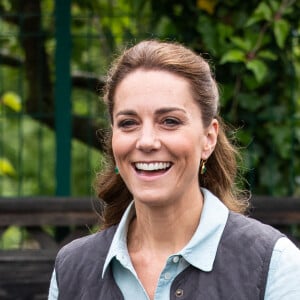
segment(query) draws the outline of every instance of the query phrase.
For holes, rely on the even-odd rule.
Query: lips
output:
[[[144,172],[155,172],[164,171],[168,170],[171,167],[172,163],[170,162],[152,162],[148,163],[144,162],[138,162],[134,163],[134,166],[137,171]]]

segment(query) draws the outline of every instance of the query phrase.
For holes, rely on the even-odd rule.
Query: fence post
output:
[[[55,0],[55,34],[56,42],[55,65],[55,112],[56,146],[56,195],[61,196],[70,195],[71,185],[71,148],[72,126],[71,84],[70,68],[71,54],[71,31],[70,27],[71,19],[71,0],[63,0],[65,1]]]

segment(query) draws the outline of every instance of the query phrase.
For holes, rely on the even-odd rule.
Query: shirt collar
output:
[[[204,196],[204,203],[198,228],[189,242],[178,254],[182,256],[190,264],[197,268],[207,272],[212,270],[213,264],[219,243],[226,224],[229,212],[228,208],[215,196],[211,192],[206,189],[202,188],[202,192]]]
[[[207,272],[212,270],[213,264],[221,237],[227,221],[229,211],[223,203],[207,189],[201,188],[204,198],[204,203],[199,224],[193,236],[189,242],[177,255],[181,255],[187,262],[197,268]],[[127,246],[127,235],[129,224],[132,219],[135,215],[135,211],[134,202],[132,201],[124,213],[115,234],[106,258],[102,274],[103,277],[112,259],[116,257],[120,260],[129,260],[129,256]]]
[[[135,212],[134,201],[132,201],[127,208],[124,213],[119,224],[114,236],[110,247],[105,261],[103,269],[102,276],[103,277],[111,261],[114,257],[124,260],[124,258],[129,258],[129,255],[127,247],[127,235],[128,229],[130,222],[133,218],[135,216]]]

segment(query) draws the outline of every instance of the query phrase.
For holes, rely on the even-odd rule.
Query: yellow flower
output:
[[[6,175],[11,176],[15,176],[16,174],[16,172],[14,168],[10,162],[5,158],[0,158],[0,176],[4,176]]]
[[[203,10],[212,15],[214,13],[216,4],[217,4],[217,0],[197,0],[197,7]]]
[[[15,111],[18,112],[21,110],[21,99],[19,95],[13,92],[6,92],[2,97],[2,103],[10,108]]]

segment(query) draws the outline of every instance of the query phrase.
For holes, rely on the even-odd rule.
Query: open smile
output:
[[[163,172],[168,170],[171,168],[172,164],[171,162],[134,162],[133,165],[136,171],[139,172]]]

